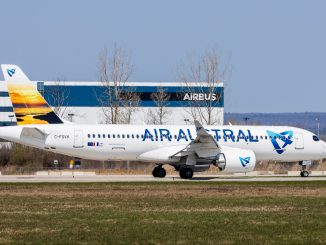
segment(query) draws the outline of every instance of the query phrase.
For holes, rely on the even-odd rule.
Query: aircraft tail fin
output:
[[[21,69],[17,65],[3,64],[1,66],[4,77],[7,83],[8,91],[10,98],[12,102],[14,111],[17,121],[17,125],[40,124],[59,124],[64,123],[55,113],[43,97]]]

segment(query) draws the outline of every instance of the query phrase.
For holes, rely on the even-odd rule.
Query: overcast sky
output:
[[[175,81],[177,76],[176,65],[190,54],[198,54],[209,48],[218,46],[223,58],[229,57],[233,69],[232,76],[226,83],[225,108],[226,112],[302,112],[307,111],[326,112],[326,1],[273,0],[269,1],[258,0],[194,1],[185,0],[143,1],[69,1],[65,0],[47,1],[42,0],[16,1],[1,1],[0,63],[13,63],[19,65],[32,80],[54,80],[59,77],[63,77],[67,80],[90,81],[97,80],[96,65],[99,51],[105,46],[110,49],[115,43],[131,51],[135,70],[131,81]]]

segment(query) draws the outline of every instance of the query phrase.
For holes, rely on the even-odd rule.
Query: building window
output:
[[[44,97],[44,82],[37,82],[37,89]]]

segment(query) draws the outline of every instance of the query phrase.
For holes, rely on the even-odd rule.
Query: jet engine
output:
[[[218,161],[215,162],[217,163],[212,163],[216,166],[222,171],[225,172],[235,173],[248,172],[253,171],[254,168],[256,164],[256,158],[254,152],[251,150],[247,150],[236,148],[224,148],[220,153]]]

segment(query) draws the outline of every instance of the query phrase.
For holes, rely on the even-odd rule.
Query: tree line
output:
[[[177,72],[176,81],[180,82],[183,94],[196,94],[204,97],[199,99],[191,98],[187,99],[188,106],[184,108],[184,119],[197,120],[206,125],[215,125],[222,124],[220,112],[216,109],[216,103],[223,99],[219,94],[219,84],[224,83],[231,75],[231,67],[229,63],[224,61],[217,48],[211,48],[199,55],[195,55],[189,56],[178,64],[176,68]],[[130,52],[116,44],[110,49],[105,47],[99,52],[97,64],[97,71],[98,79],[101,84],[102,93],[95,95],[97,100],[100,104],[102,123],[109,124],[130,124],[140,109],[140,94],[135,92],[135,88],[130,86],[126,86],[135,69]],[[169,108],[170,95],[164,86],[158,86],[155,92],[151,93],[150,97],[155,106],[147,109],[145,122],[149,124],[166,124],[171,114]],[[63,103],[70,97],[68,90],[61,86],[56,85],[64,85],[64,80],[58,78],[58,83],[50,90],[49,95],[54,103],[54,111],[61,117],[69,117],[69,113]]]

